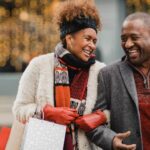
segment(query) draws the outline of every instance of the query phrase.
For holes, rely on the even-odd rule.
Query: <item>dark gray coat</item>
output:
[[[87,134],[90,140],[91,140],[97,145],[101,147],[105,150],[111,150],[112,148],[112,140],[116,133],[125,132],[129,130],[131,131],[131,135],[127,139],[123,141],[124,143],[133,144],[137,144],[137,150],[142,150],[141,129],[139,111],[137,94],[135,84],[132,70],[129,65],[125,62],[121,61],[123,62],[118,62],[112,65],[110,65],[100,70],[99,77],[98,75],[99,80],[98,91],[98,97],[97,102],[95,106],[95,109],[110,109],[110,116],[111,120],[110,123],[112,131],[106,126],[101,126],[97,128],[91,132]]]

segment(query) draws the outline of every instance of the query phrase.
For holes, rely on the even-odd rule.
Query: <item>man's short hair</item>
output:
[[[150,14],[149,14],[145,12],[136,12],[134,13],[133,13],[127,16],[125,20],[126,21],[138,20],[139,18],[142,22],[143,20],[143,22],[146,26],[150,27]]]

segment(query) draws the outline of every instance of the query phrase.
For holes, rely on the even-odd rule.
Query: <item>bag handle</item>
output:
[[[33,114],[33,118],[41,119],[44,120],[44,115],[43,108],[41,111],[41,106],[40,108],[37,104],[34,115]]]

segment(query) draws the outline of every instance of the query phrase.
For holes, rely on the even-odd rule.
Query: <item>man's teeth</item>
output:
[[[127,52],[132,53],[137,53],[137,50],[130,50]]]
[[[140,54],[139,53],[138,51],[134,49],[135,50],[128,50],[128,53],[129,57],[136,57]]]

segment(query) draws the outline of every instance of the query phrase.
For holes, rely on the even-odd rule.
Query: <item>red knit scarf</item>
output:
[[[85,100],[87,92],[87,85],[89,73],[89,69],[81,69],[83,70],[73,67],[69,66],[67,66],[60,58],[59,60],[59,64],[58,62],[56,67],[55,65],[55,95],[56,107],[71,107],[70,104],[71,104],[70,100],[71,98],[75,99],[80,100],[80,101]],[[68,68],[70,67],[71,69],[78,70],[76,75],[75,75],[71,84],[69,82],[69,77]]]
[[[89,73],[89,69],[78,70],[78,72],[74,77],[72,82],[70,86],[69,81],[69,77],[68,68],[69,66],[62,65],[62,62],[60,62],[59,67],[57,65],[55,68],[55,97],[56,107],[72,107],[77,109],[79,114],[83,115],[83,111],[85,110],[85,100],[87,92],[87,85]],[[65,144],[64,150],[71,150],[76,149],[77,145],[78,147],[76,136],[74,131],[75,129],[73,125],[71,127],[72,130],[70,134],[66,135]],[[75,99],[76,101],[74,101],[70,102],[71,99]],[[82,104],[82,103],[82,99],[84,102],[84,108]],[[72,138],[71,140],[71,135],[72,133]],[[80,101],[81,101],[81,103],[77,102]]]

